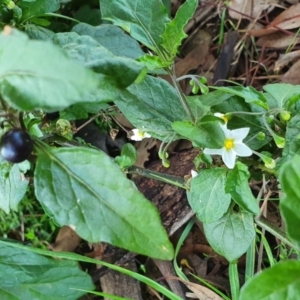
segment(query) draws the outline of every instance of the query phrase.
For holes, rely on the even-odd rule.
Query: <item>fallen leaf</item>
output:
[[[261,15],[262,11],[266,10],[270,12],[278,2],[278,0],[254,0],[250,1],[240,0],[230,0],[228,6],[229,16],[234,19],[240,20],[241,19],[255,19],[259,17]]]
[[[300,27],[300,3],[298,3],[298,4],[290,6],[289,8],[285,10],[280,14],[269,24],[263,28],[259,30],[249,30],[248,33],[253,36],[258,37],[265,35],[267,35],[280,30],[287,30],[296,28]]]
[[[57,252],[72,252],[76,249],[79,244],[81,240],[81,239],[73,229],[72,229],[68,226],[65,226],[61,227],[54,243],[49,245],[47,249]]]
[[[300,37],[296,37],[293,35],[287,35],[286,33],[282,32],[276,32],[271,34],[270,34],[259,38],[256,43],[257,46],[262,47],[268,48],[285,49],[290,45],[294,45],[300,42]]]
[[[278,72],[279,71],[284,67],[295,60],[300,58],[300,50],[296,50],[298,51],[295,51],[283,54],[280,54],[278,60],[275,62],[274,67],[274,72]]]
[[[293,64],[289,70],[281,77],[281,82],[285,83],[296,84],[294,85],[300,84],[300,79],[299,75],[300,71],[300,60],[299,60],[294,64]]]

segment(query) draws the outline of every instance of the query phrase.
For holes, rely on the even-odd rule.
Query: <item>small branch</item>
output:
[[[142,168],[134,166],[127,168],[127,173],[132,174],[136,174],[152,179],[158,180],[162,182],[168,183],[184,189],[187,189],[187,185],[185,181],[182,178],[157,172]]]

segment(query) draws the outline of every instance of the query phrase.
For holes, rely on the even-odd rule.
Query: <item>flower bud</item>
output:
[[[283,110],[285,111],[280,112],[280,119],[281,121],[285,121],[285,122],[290,120],[291,118],[291,113],[288,111]]]
[[[265,135],[266,136],[264,132],[259,132],[256,137],[257,139],[261,141],[265,139]]]

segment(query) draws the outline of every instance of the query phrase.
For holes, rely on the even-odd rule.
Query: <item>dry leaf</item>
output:
[[[47,249],[57,252],[73,252],[77,247],[81,241],[81,239],[73,229],[72,229],[68,226],[63,226],[59,231],[55,241],[55,243],[49,245]]]
[[[261,15],[262,11],[266,10],[270,12],[278,2],[278,0],[255,0],[251,1],[239,0],[231,0],[228,5],[229,11],[229,15],[231,18],[241,20],[239,19],[246,18],[255,19],[259,17]]]
[[[155,146],[156,144],[156,140],[153,138],[149,138],[145,139],[141,140],[143,141],[138,142],[135,144],[137,151],[137,160],[135,164],[135,166],[142,167],[144,167],[145,161],[146,163],[149,159],[149,156],[150,154],[148,150],[149,150]]]
[[[300,75],[299,77],[300,69],[300,60],[299,60],[281,77],[281,81],[284,83],[288,83],[298,85],[296,84],[300,84]]]
[[[287,35],[286,33],[282,32],[277,32],[261,37],[260,37],[256,43],[257,46],[268,48],[272,48],[281,49],[281,48],[286,49],[288,46],[296,44],[300,42],[300,37],[296,37],[292,35]]]
[[[167,276],[164,278],[169,279],[178,280],[184,284],[189,289],[193,292],[193,297],[195,297],[201,300],[221,300],[224,298],[222,298],[217,294],[208,288],[201,285],[190,282],[188,282],[178,277],[171,276]],[[186,293],[189,294],[191,293]]]
[[[194,34],[191,38],[185,45],[182,52],[186,54],[185,58],[177,62],[175,65],[176,76],[179,77],[186,74],[193,69],[197,69],[200,65],[204,64],[206,60],[206,56],[207,56],[209,52],[209,48],[211,41],[211,35],[203,30],[199,30],[196,34]]]
[[[252,35],[257,37],[269,34],[275,32],[279,30],[287,30],[296,28],[300,27],[300,3],[291,6],[280,14],[268,25],[262,29],[260,30],[251,30],[247,32]]]
[[[276,72],[280,71],[280,70],[291,62],[295,60],[300,58],[300,50],[299,50],[284,54],[280,54],[278,60],[275,62],[274,67],[274,72]]]

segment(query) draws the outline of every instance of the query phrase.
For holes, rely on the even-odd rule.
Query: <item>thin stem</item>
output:
[[[127,173],[132,174],[137,174],[148,178],[157,180],[174,185],[181,188],[186,189],[187,189],[187,187],[186,183],[182,178],[157,172],[135,166],[132,166],[127,169]]]
[[[176,79],[174,68],[174,64],[172,67],[172,69],[168,69],[168,72],[172,80],[172,82],[177,92],[181,103],[186,113],[190,120],[194,123],[195,121],[195,119],[189,106],[187,102],[186,97],[183,92],[177,80]]]
[[[263,228],[270,233],[280,240],[284,243],[290,246],[291,248],[296,249],[298,248],[289,240],[284,231],[279,228],[278,228],[266,219],[265,218],[261,216],[260,218],[256,218],[254,222],[262,228]]]
[[[256,242],[254,238],[252,242],[246,253],[246,260],[245,277],[245,282],[252,278],[254,276],[255,258],[255,248]]]
[[[230,282],[231,294],[232,300],[238,300],[239,298],[240,286],[238,273],[237,262],[230,262],[229,267],[229,278]]]

